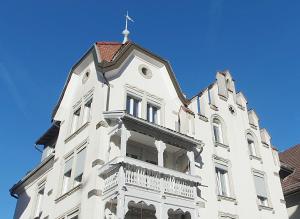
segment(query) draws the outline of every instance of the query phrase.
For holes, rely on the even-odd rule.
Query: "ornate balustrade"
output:
[[[163,194],[167,194],[192,199],[196,198],[196,186],[200,183],[201,179],[200,177],[194,176],[165,168],[138,160],[126,157],[119,157],[105,165],[100,169],[100,174],[104,179],[104,188],[103,192],[106,193],[110,191],[114,188],[120,183],[125,185],[138,187],[142,189],[155,191]],[[122,166],[124,168],[119,168]]]

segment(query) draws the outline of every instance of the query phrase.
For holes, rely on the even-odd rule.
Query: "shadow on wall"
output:
[[[27,194],[26,192],[23,192],[19,197],[17,201],[16,208],[14,215],[14,219],[19,219],[23,214],[27,208],[29,204],[31,199]]]
[[[300,217],[300,208],[299,204],[300,204],[299,202],[296,210],[297,211],[294,211],[292,215],[290,215],[289,219],[299,219]]]

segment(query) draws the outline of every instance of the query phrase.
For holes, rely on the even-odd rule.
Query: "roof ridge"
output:
[[[121,42],[111,41],[97,41],[96,44],[105,45],[122,45],[122,43]]]

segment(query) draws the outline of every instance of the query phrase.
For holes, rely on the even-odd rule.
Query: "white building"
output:
[[[160,57],[132,42],[120,43],[98,42],[72,67],[58,102],[53,112],[53,124],[35,144],[44,146],[41,163],[10,189],[11,194],[18,199],[14,218],[30,219],[35,218],[51,219],[72,218],[96,219],[107,218],[180,219],[184,218],[231,219],[288,219],[278,172],[280,167],[277,152],[272,146],[268,132],[259,126],[259,119],[254,110],[248,110],[246,97],[240,92],[236,92],[234,81],[229,72],[217,72],[216,81],[191,99],[187,99],[183,94],[168,62]]]

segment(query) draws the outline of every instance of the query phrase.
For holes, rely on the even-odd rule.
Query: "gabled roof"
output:
[[[128,56],[134,49],[139,51],[164,64],[167,70],[175,88],[179,98],[184,105],[188,105],[189,101],[184,95],[179,85],[171,66],[168,61],[143,48],[136,44],[129,41],[123,44],[118,42],[96,42],[93,47],[90,48],[83,56],[72,68],[70,72],[59,99],[52,113],[52,119],[53,119],[57,111],[62,100],[67,87],[74,69],[81,63],[88,54],[93,53],[95,58],[97,58],[96,62],[96,66],[103,73],[110,71],[119,67]]]
[[[292,173],[282,180],[282,184],[283,190],[285,195],[289,194],[293,192],[300,191],[300,144],[298,144],[285,151],[280,153],[279,155],[282,165],[281,169],[285,168],[283,167],[288,167],[293,170]]]
[[[102,60],[100,61],[104,61],[108,62],[112,61],[115,55],[119,50],[123,44],[118,42],[96,42],[96,44],[100,57],[98,57]]]

